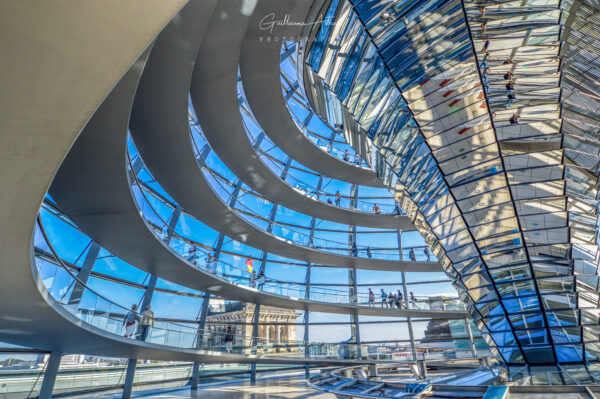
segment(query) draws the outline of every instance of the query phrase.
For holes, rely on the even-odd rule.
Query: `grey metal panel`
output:
[[[80,330],[48,306],[46,290],[40,294],[31,264],[32,254],[31,242],[36,214],[54,174],[71,145],[95,110],[132,64],[185,2],[181,0],[170,1],[150,0],[75,2],[58,0],[51,2],[3,2],[0,8],[0,47],[3,57],[0,84],[4,92],[0,99],[0,164],[6,173],[0,174],[0,226],[0,251],[2,255],[0,268],[0,340],[49,349],[60,349],[67,340],[80,345],[80,349],[100,354],[103,347],[108,353],[114,342]]]
[[[276,237],[251,224],[226,205],[213,190],[200,169],[191,145],[187,115],[188,93],[191,69],[194,64],[195,51],[191,45],[189,37],[199,22],[197,10],[191,9],[190,17],[183,14],[176,26],[165,29],[156,42],[140,84],[133,108],[130,127],[135,142],[150,170],[165,189],[186,211],[208,225],[234,239],[256,248],[293,259],[338,267],[354,266],[360,269],[432,272],[436,272],[441,269],[436,262],[401,262],[372,259],[362,259],[329,253],[294,244]],[[225,10],[217,9],[212,13],[215,19],[212,24],[227,30],[232,21],[223,22],[219,20]],[[125,195],[124,183],[118,187],[88,188],[102,192],[121,193]],[[203,62],[205,54],[198,54],[196,65]],[[218,40],[207,36],[211,32],[205,31],[205,41]],[[180,41],[186,43],[183,49],[180,44],[172,45]],[[221,2],[219,7],[235,2]],[[115,160],[116,165],[121,165],[122,160]],[[382,215],[364,215],[370,218]],[[394,218],[388,215],[378,219]],[[210,57],[209,62],[219,62]],[[220,120],[232,119],[219,116]],[[212,33],[216,38],[221,37],[216,33]],[[217,47],[227,46],[223,43]],[[123,145],[118,143],[116,149]],[[115,152],[107,149],[108,153]]]
[[[310,141],[298,127],[289,113],[281,88],[280,77],[280,55],[282,40],[266,40],[274,38],[298,38],[301,34],[302,26],[275,26],[272,32],[266,31],[264,25],[261,29],[261,20],[271,13],[275,13],[275,20],[285,15],[290,5],[284,1],[260,1],[254,13],[243,42],[240,63],[240,69],[245,93],[254,115],[262,128],[275,144],[297,161],[326,176],[360,185],[384,187],[383,183],[371,170],[347,163],[323,151]],[[292,17],[304,21],[313,1],[295,1],[305,7]]]
[[[305,214],[335,222],[369,227],[415,229],[408,218],[394,215],[376,215],[342,208],[312,199],[300,193],[273,173],[260,159],[248,137],[244,128],[239,108],[237,89],[238,68],[246,31],[249,30],[250,40],[256,40],[256,33],[252,26],[263,17],[263,12],[275,10],[277,15],[289,15],[291,21],[303,21],[312,2],[308,0],[271,0],[260,2],[260,10],[243,10],[242,0],[218,2],[214,15],[209,23],[196,60],[190,93],[197,117],[211,146],[227,166],[250,187],[271,201]]]

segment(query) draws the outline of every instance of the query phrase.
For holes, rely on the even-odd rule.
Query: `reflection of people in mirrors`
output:
[[[509,108],[513,103],[516,97],[514,93],[512,91],[508,94],[507,95],[507,99],[506,108]]]

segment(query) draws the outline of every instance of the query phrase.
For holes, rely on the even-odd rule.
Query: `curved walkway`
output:
[[[300,163],[325,176],[360,185],[379,187],[385,187],[373,171],[341,160],[317,147],[300,129],[290,114],[281,87],[280,74],[281,40],[267,40],[267,38],[280,37],[297,38],[301,35],[303,26],[275,26],[272,32],[268,32],[261,28],[261,20],[270,13],[275,13],[275,17],[285,15],[290,5],[284,1],[276,1],[277,8],[273,2],[259,2],[252,17],[241,48],[240,69],[244,90],[252,111],[263,130],[276,145]],[[304,8],[296,14],[306,16],[313,1],[295,1]]]
[[[81,98],[69,98],[82,101],[74,107],[62,107],[57,103],[51,113],[32,114],[41,124],[54,117],[62,126],[52,125],[52,136],[45,130],[34,130],[25,135],[17,131],[0,136],[0,159],[10,159],[13,172],[0,176],[5,195],[0,196],[1,209],[8,210],[0,215],[3,227],[0,237],[3,260],[0,264],[0,269],[6,278],[0,280],[0,339],[11,343],[64,353],[82,353],[105,356],[169,360],[197,360],[207,362],[242,362],[255,359],[245,356],[227,355],[191,350],[174,349],[158,345],[131,341],[103,331],[84,323],[58,305],[45,288],[37,273],[33,262],[31,242],[36,215],[47,188],[57,168],[80,130],[79,122],[90,119],[80,140],[75,141],[73,153],[86,148],[90,135],[94,140],[95,149],[87,154],[93,161],[81,166],[98,169],[102,166],[119,169],[112,164],[102,162],[110,147],[103,144],[106,135],[94,135],[89,133],[109,132],[114,125],[125,130],[132,98],[149,50],[138,56],[152,41],[164,22],[172,17],[182,3],[145,0],[141,2],[133,0],[125,5],[99,0],[93,4],[111,10],[119,18],[110,20],[110,28],[102,24],[85,43],[89,52],[103,54],[94,37],[102,33],[106,39],[102,44],[112,43],[125,51],[112,57],[110,67],[89,63],[79,63],[76,69],[84,76],[95,71],[105,77],[105,81],[93,80],[94,90],[81,92]],[[75,214],[91,224],[111,226],[106,230],[120,237],[128,232],[119,229],[124,225],[111,222],[121,220],[145,227],[136,213],[137,222],[130,217],[128,208],[110,198],[89,197],[93,204],[104,204],[106,213],[89,215],[90,208],[78,208],[68,201],[64,202],[81,213]],[[130,64],[132,55],[137,60],[95,112],[97,104],[86,103],[85,99],[105,98],[106,82],[121,78],[121,68]],[[78,18],[79,6],[70,4],[68,20],[74,19],[90,33],[90,24],[86,24],[86,17]],[[79,75],[66,73],[56,77],[64,87],[81,84]],[[136,23],[136,32],[129,46],[123,46],[121,39],[132,23]],[[53,22],[55,15],[41,8],[32,14]],[[55,94],[53,90],[43,91],[47,87],[35,86],[36,92],[42,99]],[[294,363],[299,359],[271,359],[256,359],[257,362]],[[19,84],[7,87],[8,94],[17,87],[25,93],[32,94],[33,88],[23,88],[20,81],[14,80]],[[43,155],[31,156],[29,150],[36,146],[43,146]],[[114,176],[98,176],[100,186],[106,186]],[[62,38],[49,35],[40,39],[60,43]],[[90,54],[75,48],[71,60],[78,60],[75,55]],[[70,153],[64,163],[71,166],[76,160]],[[157,241],[146,228],[145,236]],[[85,191],[89,186],[81,185],[76,190]],[[125,182],[125,164],[120,167]],[[81,169],[82,175],[89,176],[89,170]],[[62,57],[55,65],[63,65]],[[62,168],[60,174],[69,173]]]
[[[125,81],[117,87],[97,111],[71,149],[57,173],[50,190],[52,197],[64,213],[70,217],[79,228],[112,253],[128,263],[171,282],[201,291],[208,292],[230,299],[279,307],[348,314],[426,317],[448,318],[446,312],[368,308],[346,304],[334,304],[295,299],[263,292],[253,289],[232,284],[216,275],[199,270],[174,252],[153,233],[153,229],[144,220],[132,197],[130,181],[127,174],[127,161],[125,147],[127,135],[127,124],[136,85]],[[294,248],[301,252],[312,252],[338,260],[340,265],[347,266],[346,260],[358,261],[357,258],[329,254],[319,251],[309,251],[305,248],[281,242],[286,246]],[[401,262],[370,260],[374,265],[385,264],[398,268]],[[431,264],[439,271],[435,262],[408,262],[407,266],[415,265],[424,268]],[[270,248],[281,241],[271,236],[263,247]],[[249,245],[256,232],[243,241]],[[155,43],[157,47],[163,43],[159,38]],[[183,18],[178,18],[178,27],[182,24]],[[214,208],[210,212],[219,215]],[[217,199],[220,207],[225,205]]]
[[[149,169],[164,188],[188,213],[209,226],[233,239],[253,247],[282,256],[312,263],[338,267],[354,267],[362,269],[397,271],[439,272],[441,268],[437,262],[405,262],[360,258],[334,254],[295,244],[268,233],[249,222],[224,203],[214,191],[200,168],[190,141],[187,113],[189,83],[194,51],[190,44],[186,48],[187,52],[170,50],[170,45],[176,38],[189,33],[186,23],[193,25],[197,24],[198,18],[183,16],[178,26],[182,31],[171,29],[164,32],[156,42],[141,81],[133,108],[130,125],[131,132],[137,147]],[[89,177],[82,177],[78,167],[74,165],[80,184],[85,184],[90,192],[111,193],[113,198],[121,197],[129,212],[133,212],[129,184],[125,188],[124,175],[110,180],[104,188],[95,188],[96,178],[110,173],[91,169]],[[123,155],[117,150],[124,147],[120,136],[110,148],[106,147],[102,162],[113,164],[117,169],[109,172],[122,175]],[[81,162],[91,163],[84,151],[81,155]],[[221,15],[221,10],[216,10],[212,15]],[[85,225],[75,221],[85,231]],[[108,137],[103,144],[108,146]],[[134,217],[139,218],[136,209]],[[116,219],[114,223],[124,223]],[[384,215],[368,215],[372,217]]]
[[[83,353],[100,356],[169,360],[182,360],[212,362],[298,363],[298,359],[284,358],[255,359],[251,356],[225,355],[213,352],[180,349],[154,344],[138,342],[111,334],[83,322],[57,303],[46,289],[33,262],[31,241],[34,234],[35,219],[48,186],[58,166],[79,132],[81,116],[89,118],[96,108],[84,100],[105,97],[106,82],[94,81],[97,86],[77,99],[82,101],[75,107],[57,107],[52,114],[41,113],[30,116],[42,122],[53,116],[64,115],[58,122],[64,124],[49,137],[47,131],[30,131],[29,135],[12,133],[0,136],[0,159],[11,159],[13,173],[2,175],[0,179],[6,194],[0,197],[0,202],[8,212],[0,214],[3,227],[0,237],[2,256],[0,270],[5,278],[0,279],[0,339],[5,342],[61,353]],[[110,28],[104,24],[92,36],[104,34],[107,40],[101,44],[115,44],[124,51],[112,59],[111,69],[105,65],[97,71],[104,72],[105,80],[120,79],[122,67],[129,65],[131,56],[136,57],[154,38],[162,26],[161,18],[149,18],[143,11],[151,10],[158,15],[171,17],[181,4],[171,2],[169,7],[156,3],[131,1],[126,7],[119,7],[99,0],[96,4],[122,16],[122,20],[111,19]],[[112,108],[104,105],[113,103],[112,98],[123,99],[115,102],[121,105],[131,98],[148,52],[146,50],[120,81],[89,123],[94,126]],[[139,21],[137,35],[129,47],[118,41],[112,42],[112,31],[120,39],[134,21]],[[78,74],[62,74],[59,79],[64,86],[80,83]],[[81,23],[87,18],[79,14],[80,8],[76,5],[70,5],[68,16]],[[31,147],[44,144],[44,156],[25,156]],[[86,64],[75,62],[81,73],[92,73],[98,64]],[[36,93],[43,98],[54,93],[36,85]],[[101,52],[93,40],[86,43],[93,52]],[[39,17],[48,18],[47,10],[40,6]],[[84,54],[74,46],[72,59],[79,61],[75,55]],[[353,361],[324,360],[329,363],[348,363]],[[46,39],[52,42],[59,39],[49,34]],[[90,30],[90,24],[80,24]],[[74,111],[79,116],[69,118]],[[24,90],[30,94],[34,90]],[[55,10],[59,16],[61,10]]]
[[[0,77],[5,98],[10,99],[10,108],[0,107],[0,161],[8,172],[1,175],[0,216],[0,246],[2,254],[0,288],[0,341],[46,350],[123,357],[167,358],[166,353],[148,346],[113,349],[119,340],[105,338],[92,328],[77,325],[67,312],[56,310],[32,267],[32,241],[36,216],[43,198],[55,172],[78,134],[104,98],[161,30],[186,1],[136,0],[124,2],[98,0],[93,2],[53,3],[39,3],[34,7],[24,2],[10,2],[3,5],[4,14],[11,18],[2,18],[0,29],[6,67]],[[34,34],[37,40],[22,40]],[[75,34],[78,40],[71,40]],[[68,96],[62,93],[68,89]]]
[[[271,201],[304,214],[339,223],[378,228],[389,228],[407,230],[414,230],[411,220],[405,216],[373,214],[345,209],[312,199],[300,193],[277,176],[261,161],[246,133],[239,108],[237,85],[238,69],[244,37],[251,23],[255,23],[255,13],[260,18],[260,12],[242,12],[239,1],[227,1],[219,3],[205,33],[197,55],[190,92],[194,108],[203,131],[211,146],[231,171],[250,187]],[[272,10],[284,10],[282,14],[289,14],[292,20],[304,20],[311,2],[307,0],[299,1],[285,0],[274,0],[261,3],[261,8]],[[221,19],[221,15],[227,15],[229,20],[225,21]],[[186,170],[178,170],[177,173],[186,173]],[[164,144],[159,150],[164,151],[166,146]]]
[[[296,363],[303,360],[313,363],[322,363],[328,360],[319,357],[311,358],[300,357],[299,349],[310,347],[336,346],[340,344],[332,344],[289,341],[276,341],[274,347],[276,351],[265,349],[265,345],[274,343],[259,340],[246,344],[251,337],[236,336],[244,343],[233,348],[234,353],[226,353],[223,333],[195,328],[179,321],[160,319],[155,319],[156,324],[145,331],[143,340],[138,336],[127,339],[123,337],[127,331],[124,326],[126,317],[132,310],[102,296],[88,287],[72,273],[56,252],[51,243],[40,218],[37,219],[39,228],[36,232],[36,243],[48,248],[50,252],[40,257],[36,251],[36,263],[33,267],[33,274],[40,283],[38,293],[47,298],[49,309],[39,309],[46,312],[57,313],[65,319],[56,319],[54,324],[59,324],[67,331],[72,331],[75,325],[94,335],[83,335],[84,340],[94,340],[94,345],[98,345],[98,341],[109,341],[109,349],[120,358],[123,353],[132,354],[127,356],[160,356],[160,360],[196,360],[206,362],[217,362]],[[57,276],[48,267],[48,260],[58,269],[64,270],[68,276],[63,275],[59,278],[48,278],[42,282],[42,277]],[[92,354],[78,342],[76,346],[69,345],[66,350],[80,353]],[[83,334],[78,328],[75,334],[63,334],[71,337]],[[350,362],[334,361],[334,363],[359,363],[351,358]],[[79,298],[73,299],[74,292],[79,292]],[[100,356],[107,356],[106,352],[99,352]],[[53,286],[57,280],[61,287]],[[290,356],[278,354],[288,352]],[[79,291],[75,291],[75,286],[80,287]],[[280,355],[271,356],[272,352]],[[142,314],[136,312],[141,319]],[[312,351],[305,349],[305,353]],[[58,351],[63,352],[62,347]]]

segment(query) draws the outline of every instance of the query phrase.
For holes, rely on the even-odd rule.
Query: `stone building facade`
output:
[[[229,303],[218,309],[211,309],[207,317],[205,341],[209,340],[208,344],[218,345],[222,343],[228,326],[230,326],[234,335],[234,347],[250,347],[252,343],[253,320],[255,305],[250,303]],[[289,343],[296,343],[297,337],[295,324],[300,314],[293,310],[266,306],[261,306],[259,319],[258,342],[264,346],[280,346]]]

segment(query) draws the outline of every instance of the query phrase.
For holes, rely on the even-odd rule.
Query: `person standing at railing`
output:
[[[370,246],[368,246],[366,250],[366,254],[369,259],[373,258],[372,257],[372,254],[370,248]]]
[[[228,326],[227,329],[224,339],[227,354],[232,352],[233,344],[234,337],[233,336],[232,330],[230,326]]]
[[[140,321],[141,331],[140,338],[142,341],[146,341],[150,328],[154,326],[154,313],[151,309],[151,305],[148,305],[142,314],[141,323]]]
[[[139,314],[137,312],[137,305],[133,304],[130,311],[126,315],[124,319],[125,333],[124,337],[129,338],[134,338],[136,330],[137,323],[139,322],[140,318]]]
[[[188,261],[193,264],[196,265],[196,250],[193,246],[189,248],[188,255]]]
[[[414,294],[411,290],[410,292],[410,299],[411,305],[413,309],[418,309],[417,305],[416,304],[416,299]]]
[[[401,210],[398,204],[397,203],[394,209],[394,214],[399,216],[400,214],[401,216]]]
[[[373,212],[376,214],[380,214],[381,210],[380,212],[380,207],[376,204],[374,204],[373,207]]]
[[[391,292],[388,295],[388,305],[390,309],[393,309],[395,307],[396,299],[395,295]]]
[[[346,149],[344,153],[343,160],[347,162],[349,161],[349,153],[347,149]]]
[[[401,309],[403,306],[403,295],[400,290],[397,291],[396,300],[396,305],[398,309]]]
[[[335,205],[339,207],[341,206],[341,195],[339,191],[338,190],[335,194]]]
[[[415,248],[411,248],[409,252],[409,257],[412,262],[415,262],[416,260],[416,255],[414,249]]]
[[[216,271],[216,258],[214,257],[210,254],[208,254],[206,258],[206,270],[211,273],[215,273]]]
[[[357,257],[358,257],[358,249],[355,241],[352,245],[351,250],[351,252],[352,256]]]
[[[263,270],[260,270],[258,275],[257,277],[257,281],[259,288],[264,285],[265,281],[266,281],[266,277]]]
[[[423,250],[424,253],[427,259],[427,261],[430,261],[430,254],[429,250],[427,246],[425,246]]]
[[[368,303],[369,307],[374,307],[374,303],[375,297],[374,293],[370,287],[369,290]]]
[[[381,292],[381,307],[383,308],[387,307],[387,295],[382,287]]]

